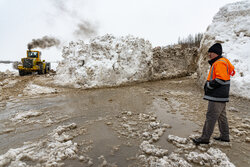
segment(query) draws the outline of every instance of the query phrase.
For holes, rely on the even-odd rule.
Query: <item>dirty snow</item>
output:
[[[19,122],[24,121],[31,117],[34,117],[42,115],[42,112],[40,111],[34,110],[31,110],[27,111],[18,111],[18,113],[16,113],[16,115],[12,118],[10,119],[15,122]]]
[[[167,140],[171,143],[173,143],[177,148],[172,153],[168,154],[168,150],[160,148],[152,143],[148,141],[143,141],[140,146],[140,148],[144,154],[139,155],[138,158],[148,166],[154,167],[157,166],[170,166],[174,167],[176,166],[191,167],[193,163],[198,165],[205,166],[217,166],[234,167],[234,163],[233,165],[228,158],[225,153],[223,153],[220,149],[211,147],[209,148],[207,145],[203,147],[202,145],[196,147],[190,139],[172,135],[169,135]],[[198,149],[198,152],[195,151]],[[194,136],[196,135],[191,135]]]
[[[175,142],[183,144],[187,144],[188,140],[187,142],[187,138],[182,138],[177,136],[171,135],[168,136],[168,141],[173,142]]]
[[[147,164],[147,166],[152,167],[184,167],[192,167],[192,165],[190,164],[184,159],[177,154],[173,153],[172,153],[168,156],[164,156],[161,158],[160,158],[153,156],[146,157],[145,155],[140,155],[139,158],[141,161]]]
[[[197,47],[183,49],[180,45],[171,45],[173,46],[161,47],[157,47],[153,48],[153,74],[155,79],[169,78],[185,76],[192,73],[196,71],[196,62],[197,57],[198,49]]]
[[[57,89],[49,87],[42,86],[31,83],[29,83],[25,89],[24,87],[23,93],[26,95],[35,95],[46,94],[57,93],[58,91]]]
[[[76,124],[72,122],[72,124],[60,126],[56,129],[50,134],[48,139],[41,140],[37,142],[25,142],[23,146],[19,148],[10,149],[4,154],[0,156],[0,167],[4,166],[15,167],[19,166],[26,167],[31,166],[26,162],[31,162],[35,163],[34,167],[47,166],[63,166],[62,160],[69,158],[77,158],[77,143],[73,143],[71,139],[74,138],[66,133],[76,128]]]
[[[212,148],[211,146],[207,152],[203,153],[194,152],[190,152],[190,153],[185,155],[188,161],[193,163],[198,164],[202,166],[216,166],[231,167],[235,167],[235,165],[231,163],[225,153],[224,153],[220,150],[217,148]]]
[[[162,156],[167,155],[168,151],[169,150],[157,148],[155,145],[151,144],[147,141],[143,141],[140,146],[140,149],[148,155],[152,155],[161,157]]]
[[[131,82],[140,81],[146,81],[150,79],[152,74],[152,46],[150,42],[145,40],[141,38],[136,38],[132,36],[120,37],[115,37],[111,35],[107,34],[107,35],[95,38],[90,40],[89,44],[86,44],[82,41],[76,42],[71,42],[68,47],[64,47],[62,55],[63,59],[59,64],[57,68],[57,74],[55,78],[55,83],[63,85],[70,85],[75,87],[90,88],[94,87],[113,86],[119,85]]]
[[[210,46],[216,42],[222,43],[223,51],[223,56],[229,59],[234,66],[235,66],[236,74],[235,76],[231,78],[231,93],[235,95],[243,97],[250,98],[250,1],[246,0],[226,5],[220,9],[218,13],[214,16],[213,21],[209,26],[205,34],[201,43],[200,52],[200,57],[198,65],[198,71],[200,75],[200,82],[204,83],[209,69],[207,61],[203,58],[207,57],[207,51]]]
[[[11,88],[15,86],[18,81],[19,80],[14,80],[10,78],[8,78],[6,79],[1,82],[0,81],[0,86],[2,86],[2,88]]]

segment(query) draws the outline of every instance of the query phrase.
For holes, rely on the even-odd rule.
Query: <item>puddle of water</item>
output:
[[[34,99],[30,99],[13,102],[8,102],[4,111],[0,111],[0,125],[4,127],[4,123],[20,111],[37,110],[44,112],[40,116],[27,119],[27,121],[36,120],[44,121],[49,117],[54,120],[63,116],[68,116],[68,118],[58,123],[55,123],[49,127],[43,127],[43,124],[40,125],[36,123],[25,125],[25,121],[13,126],[10,121],[8,125],[16,127],[16,131],[6,134],[0,136],[0,154],[4,154],[8,149],[21,147],[25,141],[35,141],[44,138],[55,128],[60,125],[74,122],[79,127],[83,126],[87,121],[96,120],[99,118],[106,117],[110,115],[114,116],[123,110],[130,110],[138,112],[145,111],[145,102],[147,98],[141,96],[140,93],[136,92],[133,87],[125,87],[127,88],[115,89],[102,89],[86,91],[70,94],[66,96],[62,96]],[[119,140],[111,128],[108,127],[103,123],[96,122],[89,127],[89,134],[86,139],[90,138],[95,141],[93,149],[89,152],[89,156],[93,158],[94,162],[99,162],[98,157],[103,155],[109,163],[115,163],[123,165],[128,163],[126,159],[136,155],[138,148],[138,144],[133,144],[137,146],[130,146],[123,145],[124,141]],[[119,149],[112,154],[113,147],[119,145]],[[73,159],[77,166],[78,161]],[[80,136],[74,139],[79,140]]]
[[[126,166],[134,161],[128,161],[127,158],[135,157],[137,152],[138,152],[138,147],[133,145],[139,145],[135,143],[131,144],[134,146],[128,146],[124,145],[124,141],[118,138],[115,132],[102,121],[99,122],[96,122],[89,127],[86,135],[82,135],[75,138],[74,142],[80,143],[84,140],[86,141],[91,140],[93,141],[92,148],[87,154],[88,154],[90,158],[92,158],[93,162],[93,166],[98,166],[98,163],[102,161],[97,158],[103,155],[107,161],[108,163],[115,164],[119,166]],[[71,163],[74,163],[72,160]],[[79,162],[75,162],[76,163],[75,165]]]
[[[155,112],[156,115],[158,120],[163,124],[165,123],[170,125],[172,127],[167,129],[166,130],[164,134],[156,144],[168,150],[169,152],[170,153],[176,149],[176,147],[172,144],[167,142],[168,135],[173,135],[185,138],[188,138],[188,136],[194,133],[193,131],[198,129],[199,127],[195,123],[185,119],[185,118],[181,113],[177,111],[174,113],[169,112],[173,109],[164,99],[159,98],[154,99],[154,100],[150,110]]]

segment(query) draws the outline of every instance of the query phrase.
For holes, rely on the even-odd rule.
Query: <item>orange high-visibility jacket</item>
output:
[[[207,81],[204,87],[205,91],[205,94],[204,99],[212,101],[223,102],[228,102],[229,100],[230,79],[230,76],[232,76],[235,74],[234,67],[230,62],[229,60],[225,58],[220,56],[211,66],[207,79]]]
[[[234,67],[230,62],[229,60],[223,57],[219,59],[215,62],[213,64],[210,69],[207,79],[207,81],[211,81],[217,78],[218,79],[224,80],[225,81],[229,81],[230,79],[230,75],[233,76],[235,74]]]

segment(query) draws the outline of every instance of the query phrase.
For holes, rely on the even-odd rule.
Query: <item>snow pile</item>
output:
[[[36,167],[45,166],[61,166],[63,165],[62,160],[69,158],[76,158],[78,149],[77,148],[77,143],[73,143],[70,139],[74,138],[69,135],[64,133],[66,133],[76,128],[76,124],[73,123],[68,125],[60,126],[51,133],[48,140],[43,140],[36,143],[28,142],[24,143],[24,147],[14,149],[10,149],[6,154],[0,155],[0,167],[4,166],[15,167],[19,166],[26,167],[30,166],[29,163],[35,164],[31,166],[38,166]]]
[[[236,71],[236,75],[231,78],[231,93],[235,95],[250,98],[250,0],[245,0],[247,1],[243,1],[229,4],[221,8],[219,12],[214,16],[212,24],[208,28],[202,40],[200,50],[200,55],[198,65],[199,82],[204,85],[208,72],[209,68],[207,61],[207,54],[208,48],[216,42],[221,43],[223,48],[223,56],[229,59],[235,67]]]
[[[57,68],[57,74],[55,78],[55,83],[63,85],[70,85],[76,87],[86,88],[110,86],[114,86],[137,81],[146,81],[152,78],[152,46],[150,42],[145,40],[141,38],[136,38],[132,36],[129,36],[117,38],[111,35],[107,34],[107,35],[95,38],[90,40],[89,44],[85,44],[83,41],[75,42],[71,42],[68,47],[64,47],[63,52],[63,60],[59,64]]]
[[[176,150],[176,152],[182,153],[187,151],[189,152],[191,150],[195,149],[195,144],[194,146],[193,142],[186,138],[182,138],[178,136],[170,135],[168,135],[168,139],[167,137],[168,142],[172,143],[178,148],[180,149]]]
[[[23,90],[23,93],[26,95],[37,95],[44,94],[57,93],[58,91],[58,90],[53,88],[41,86],[31,83],[29,83],[27,87]]]
[[[168,141],[172,142],[176,142],[182,144],[187,144],[188,141],[187,138],[182,138],[177,136],[171,135],[168,136]]]
[[[231,163],[225,153],[221,152],[219,149],[215,148],[210,148],[207,152],[203,153],[191,152],[188,154],[186,154],[186,157],[188,161],[204,166],[216,166],[231,167],[235,167],[235,165]]]

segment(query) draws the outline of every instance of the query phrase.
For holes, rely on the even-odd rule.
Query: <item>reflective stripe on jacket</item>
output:
[[[216,61],[211,64],[211,66],[207,79],[207,81],[204,87],[205,93],[204,99],[212,101],[223,102],[228,102],[229,100],[230,79],[230,75],[232,76],[235,74],[234,67],[230,62],[229,60],[225,58],[220,56],[221,57],[218,57]]]

